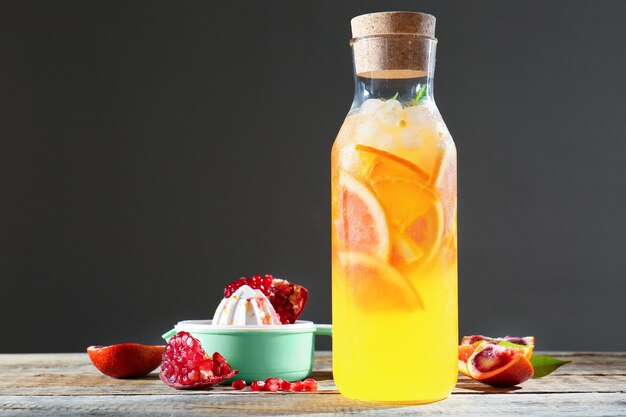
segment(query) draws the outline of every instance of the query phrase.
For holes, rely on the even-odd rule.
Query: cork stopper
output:
[[[435,35],[436,18],[432,15],[424,13],[395,11],[391,12],[383,12],[367,14],[354,17],[351,21],[352,32],[353,38],[357,38],[367,36],[395,34],[410,34],[433,38]]]
[[[436,41],[434,37],[436,18],[429,14],[413,12],[382,12],[357,16],[351,20],[353,38],[351,42],[353,49],[355,70],[357,75],[370,78],[415,78],[427,76],[434,71],[434,57]]]

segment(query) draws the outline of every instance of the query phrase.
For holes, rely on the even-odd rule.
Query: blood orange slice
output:
[[[385,212],[372,192],[364,185],[348,174],[343,173],[339,176],[338,183],[339,189],[337,207],[338,211],[335,223],[339,246],[341,251],[348,251],[361,252],[373,255],[385,261],[389,258],[390,244],[389,234]]]
[[[468,369],[468,360],[477,349],[478,347],[483,345],[483,343],[488,343],[497,345],[501,342],[513,343],[524,347],[517,351],[524,354],[529,361],[533,352],[535,340],[533,336],[520,337],[512,336],[508,336],[496,338],[480,335],[472,335],[470,336],[464,336],[458,348],[458,368],[461,373],[467,376],[471,376]]]
[[[340,252],[339,261],[346,277],[350,277],[345,284],[349,285],[356,304],[368,311],[393,310],[402,309],[406,310],[423,309],[424,303],[419,293],[401,273],[385,262],[369,254],[357,252]]]

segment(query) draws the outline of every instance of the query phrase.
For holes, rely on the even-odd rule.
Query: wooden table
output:
[[[114,415],[137,416],[196,416],[313,415],[318,416],[339,414],[388,415],[488,416],[501,415],[548,416],[563,415],[586,416],[626,416],[626,353],[574,353],[552,352],[547,354],[574,361],[545,378],[527,381],[522,388],[496,390],[461,375],[454,393],[445,401],[419,406],[400,406],[376,404],[345,399],[339,395],[332,380],[330,352],[319,352],[316,356],[314,375],[319,383],[319,391],[315,393],[257,393],[249,391],[235,391],[228,387],[220,387],[205,391],[178,391],[165,386],[154,373],[144,378],[132,380],[116,380],[100,374],[91,364],[86,354],[0,354],[0,416],[68,416],[87,415],[91,416]]]

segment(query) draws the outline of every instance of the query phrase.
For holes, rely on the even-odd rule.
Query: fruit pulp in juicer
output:
[[[368,99],[348,115],[334,143],[331,156],[332,172],[333,352],[333,370],[338,389],[347,397],[376,401],[403,402],[428,402],[445,398],[452,390],[457,380],[457,313],[456,148],[434,102],[428,98],[413,103],[408,97],[384,100]],[[394,82],[419,83],[411,79]],[[381,385],[380,377],[390,382]],[[389,89],[388,98],[395,94]]]

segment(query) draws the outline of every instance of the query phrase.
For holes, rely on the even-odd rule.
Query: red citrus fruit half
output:
[[[458,347],[458,368],[459,372],[467,376],[471,376],[468,369],[468,360],[475,351],[477,346],[485,342],[496,344],[503,341],[529,347],[523,352],[530,361],[534,347],[535,339],[533,336],[518,337],[516,336],[492,337],[480,335],[472,335],[470,336],[465,336],[461,339],[461,343]]]
[[[158,367],[161,362],[165,346],[145,345],[134,343],[125,343],[106,346],[88,346],[87,351],[88,355],[94,366],[104,374],[116,378],[133,378],[145,376]]]

